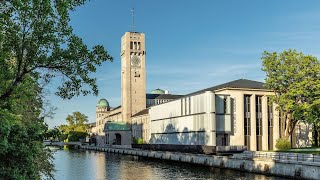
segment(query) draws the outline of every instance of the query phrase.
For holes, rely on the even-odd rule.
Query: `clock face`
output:
[[[139,56],[133,55],[131,59],[132,65],[137,66],[141,65],[140,64],[140,60]]]

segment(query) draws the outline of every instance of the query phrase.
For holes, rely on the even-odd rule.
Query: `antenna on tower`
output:
[[[131,10],[132,21],[131,30],[133,32],[135,32],[135,11],[134,6]]]

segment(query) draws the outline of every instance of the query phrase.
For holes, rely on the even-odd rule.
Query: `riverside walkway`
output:
[[[246,151],[243,153],[239,154],[235,154],[232,156],[244,159],[253,159],[255,158],[268,159],[280,161],[284,161],[301,162],[311,162],[320,163],[320,155],[312,154],[297,153],[291,152],[268,152],[250,151]]]

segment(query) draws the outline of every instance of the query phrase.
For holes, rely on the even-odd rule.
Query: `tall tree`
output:
[[[112,61],[112,58],[101,45],[94,46],[90,49],[83,42],[81,38],[74,34],[72,28],[69,24],[70,19],[69,12],[75,10],[77,6],[84,4],[85,0],[6,0],[0,2],[0,124],[0,177],[7,179],[40,179],[43,175],[53,179],[52,172],[53,169],[50,152],[44,149],[42,141],[46,132],[47,128],[44,122],[43,114],[43,85],[47,84],[54,77],[61,78],[61,83],[56,92],[58,96],[69,99],[75,96],[91,94],[97,95],[98,91],[96,83],[96,79],[89,76],[91,73],[96,71],[96,66],[107,60]]]
[[[72,115],[68,115],[66,119],[69,124],[69,125],[73,126],[71,125],[83,125],[88,122],[88,117],[86,115],[81,113],[77,111],[78,112],[73,112],[73,114]]]
[[[15,88],[19,86],[28,73],[39,77],[40,75],[43,81],[48,82],[52,78],[56,76],[61,76],[62,83],[58,88],[56,94],[64,98],[70,98],[81,94],[86,95],[90,93],[97,95],[98,91],[95,78],[89,77],[89,74],[96,71],[96,66],[107,60],[112,61],[112,57],[107,53],[101,45],[94,46],[91,51],[83,42],[82,39],[74,34],[69,23],[70,18],[69,11],[73,11],[76,7],[85,3],[85,0],[70,0],[66,1],[60,0],[13,0],[9,1],[0,1],[0,53],[1,51],[0,71],[6,71],[7,83],[1,83],[0,90],[0,100],[2,102],[11,96]]]
[[[311,122],[315,120],[311,115],[315,115],[315,111],[311,109],[320,104],[319,103],[319,91],[320,83],[319,79],[320,71],[319,61],[316,57],[299,53],[294,50],[289,50],[281,53],[271,52],[264,52],[262,57],[263,65],[263,69],[266,73],[266,85],[269,89],[273,90],[276,95],[272,97],[272,101],[277,104],[277,108],[280,112],[284,138],[288,138],[291,136],[296,125],[301,120]]]

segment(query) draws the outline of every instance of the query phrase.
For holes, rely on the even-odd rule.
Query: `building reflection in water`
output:
[[[95,153],[96,153],[95,160],[92,162],[95,163],[95,167],[92,167],[96,172],[95,171],[96,177],[95,179],[100,179],[98,180],[102,179],[100,180],[105,179],[107,179],[106,168],[107,161],[106,159],[107,155],[104,153],[96,152],[92,152]]]
[[[55,173],[55,179],[64,180],[93,180],[116,179],[179,179],[215,179],[213,180],[222,179],[239,179],[243,180],[260,179],[264,180],[283,179],[286,178],[271,177],[224,169],[215,168],[189,164],[180,163],[169,161],[160,161],[162,160],[140,158],[133,156],[92,151],[74,150],[57,150],[54,155],[54,163],[57,170]]]

